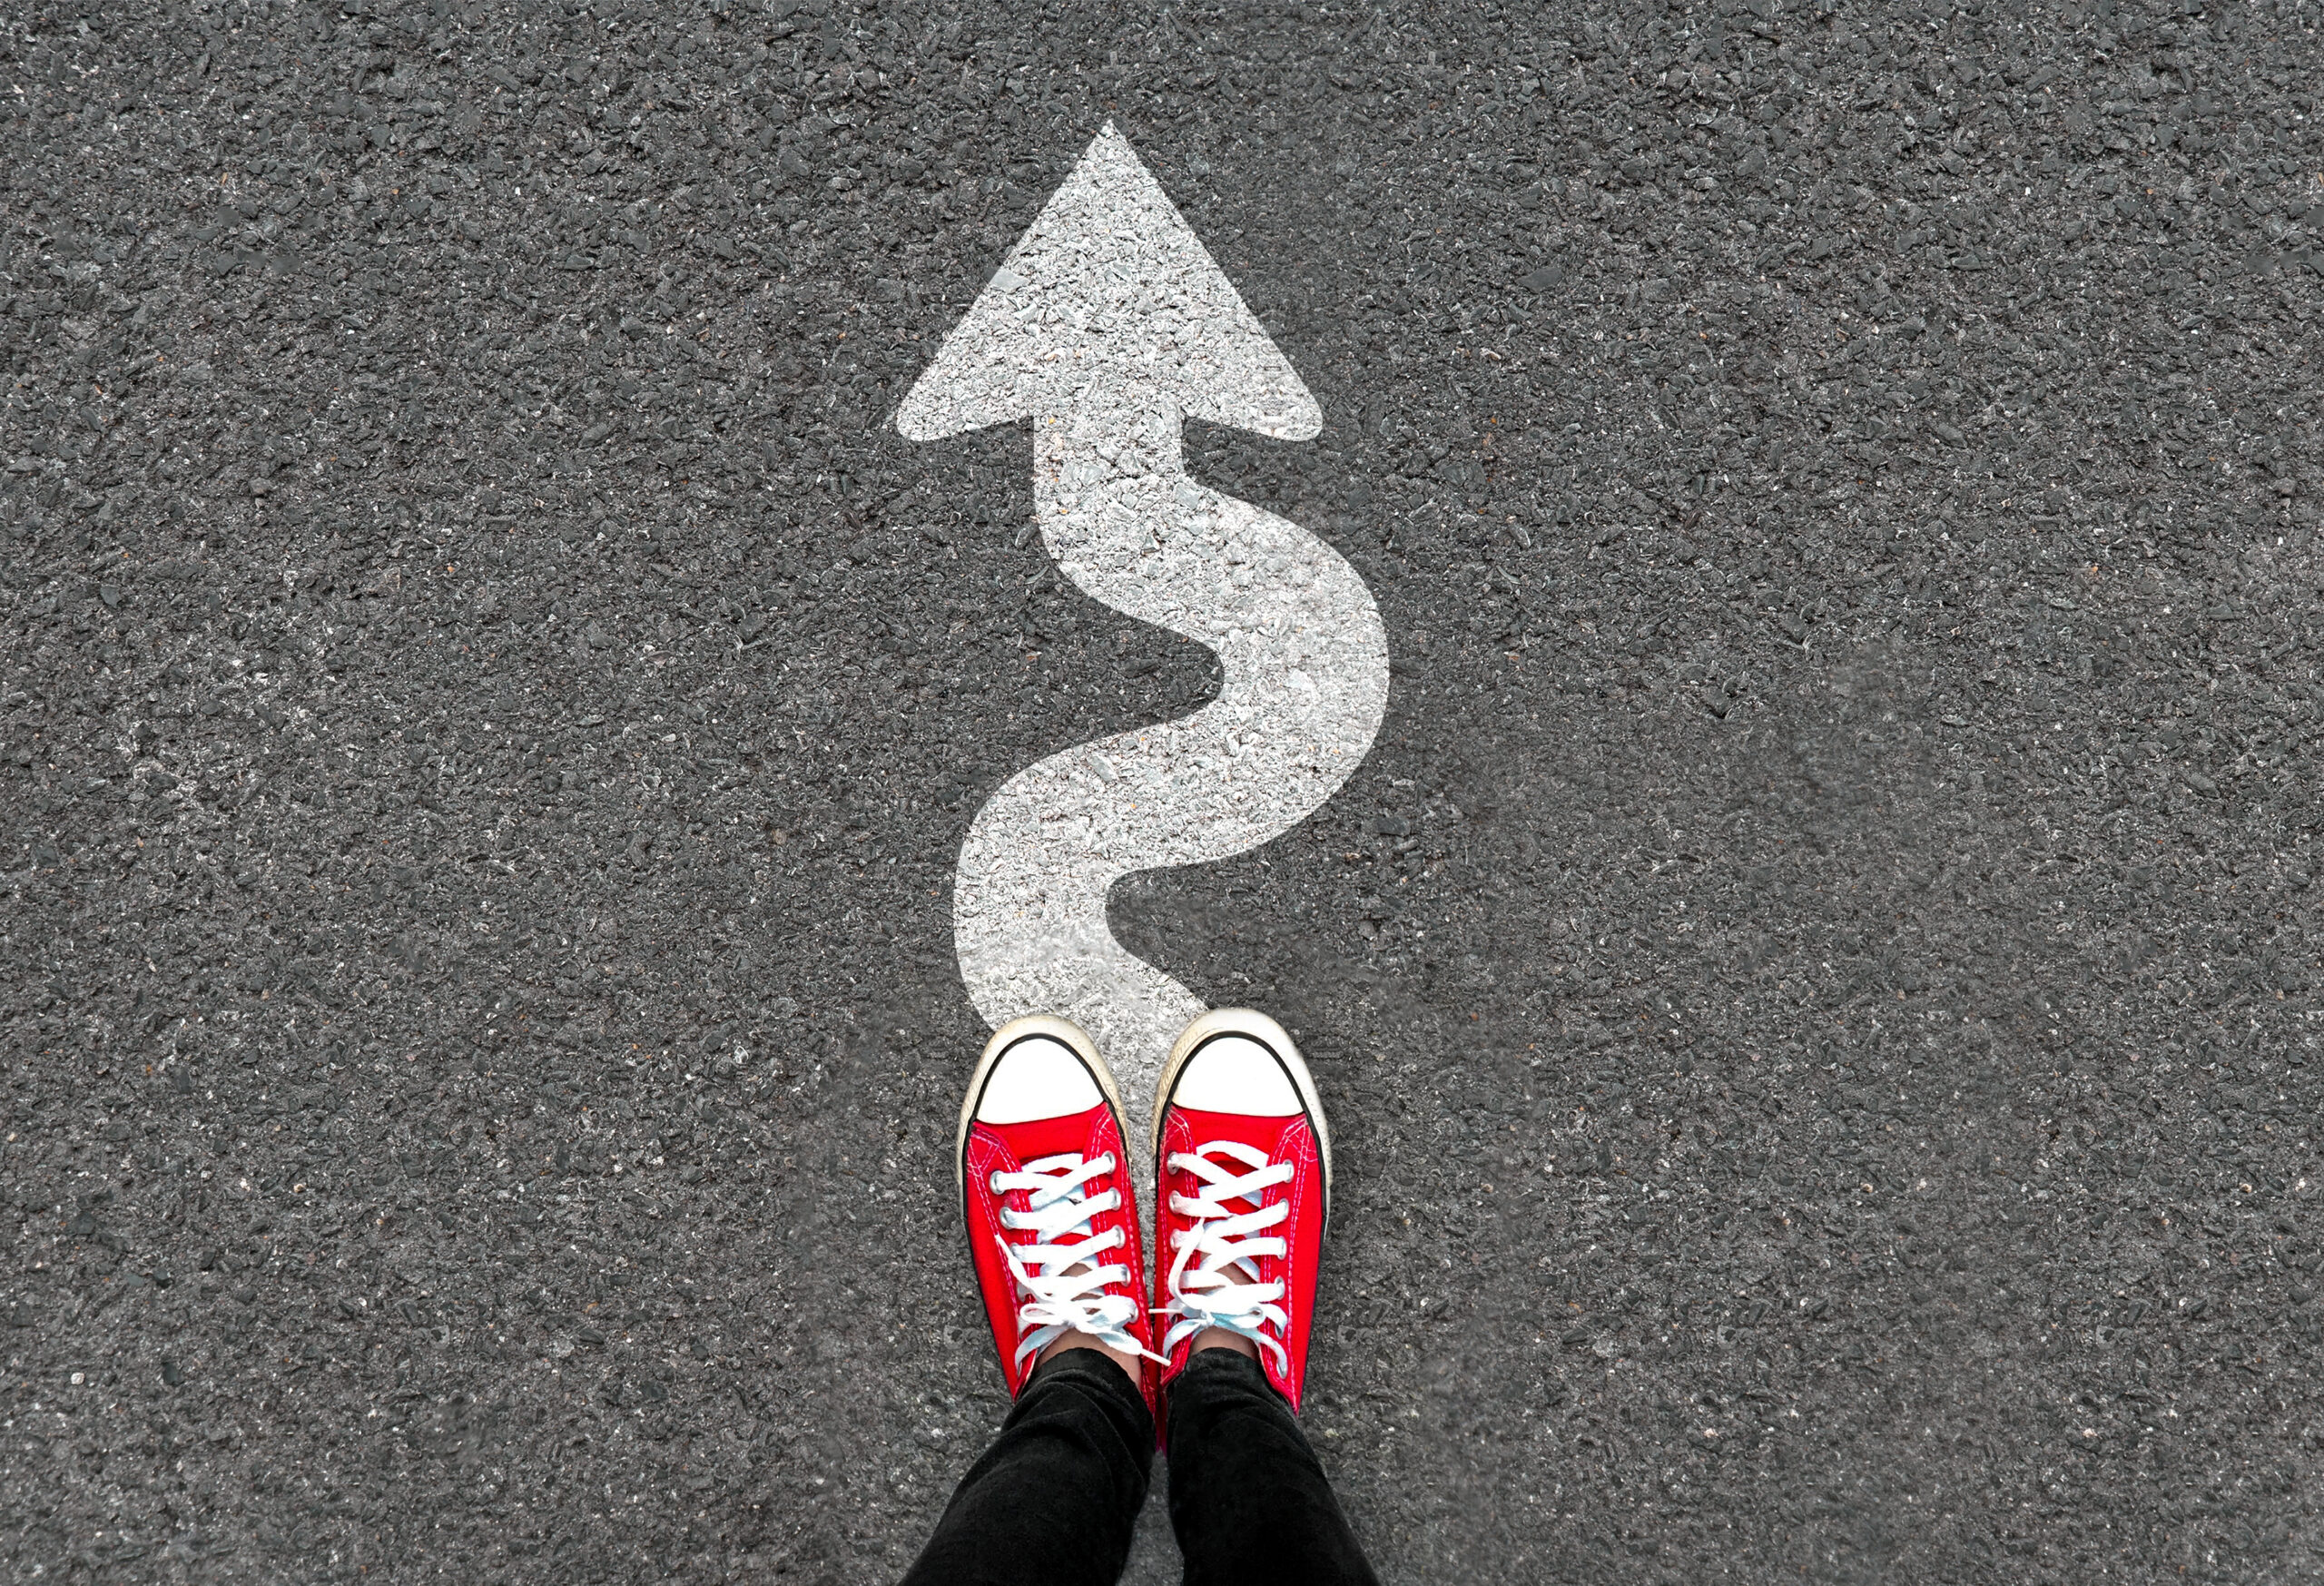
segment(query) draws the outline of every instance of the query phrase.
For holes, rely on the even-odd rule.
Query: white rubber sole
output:
[[[1175,1041],[1159,1078],[1148,1137],[1157,1172],[1161,1169],[1161,1130],[1168,1101],[1185,1065],[1202,1046],[1216,1036],[1236,1033],[1256,1040],[1280,1056],[1316,1135],[1324,1177],[1325,1218],[1328,1222],[1333,1177],[1333,1162],[1329,1130],[1311,1072],[1295,1043],[1277,1022],[1264,1014],[1248,1009],[1226,1008],[1206,1011],[1187,1026]]]
[[[1006,1051],[1027,1037],[1043,1036],[1054,1039],[1073,1050],[1092,1074],[1118,1123],[1124,1113],[1116,1080],[1088,1035],[1073,1022],[1055,1016],[1029,1015],[1011,1020],[995,1031],[983,1049],[968,1087],[956,1128],[956,1190],[965,1197],[965,1149],[975,1110],[995,1066]]]

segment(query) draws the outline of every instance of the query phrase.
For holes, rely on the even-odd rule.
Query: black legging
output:
[[[903,1586],[1114,1586],[1126,1563],[1137,1515],[1145,1499],[1155,1442],[1153,1422],[1136,1386],[1115,1363],[1095,1351],[1068,1349],[1036,1368],[992,1445],[964,1477]],[[1377,1586],[1310,1443],[1255,1361],[1230,1350],[1197,1351],[1168,1392],[1169,1512],[1184,1559],[1186,1586]]]

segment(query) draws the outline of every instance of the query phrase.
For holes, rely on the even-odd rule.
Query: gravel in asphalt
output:
[[[1394,665],[1382,739],[1332,803],[1265,849],[1117,888],[1116,932],[1198,995],[1275,1012],[1309,1052],[1335,1127],[1339,1183],[1306,1421],[1384,1578],[1456,1581],[2296,1580],[2319,1557],[2316,978],[2318,56],[2315,13],[2294,4],[1137,8],[769,3],[194,5],[22,6],[0,21],[0,1516],[12,1579],[891,1580],[1005,1407],[957,1232],[949,1146],[959,1087],[982,1036],[951,958],[952,858],[982,801],[1039,757],[1207,702],[1209,659],[1063,582],[1032,534],[1029,438],[1015,428],[912,445],[890,422],[906,387],[1101,123],[1119,125],[1317,399],[1312,442],[1189,425],[1194,476],[1324,537],[1377,600]],[[1132,1578],[1176,1575],[1157,1502]]]

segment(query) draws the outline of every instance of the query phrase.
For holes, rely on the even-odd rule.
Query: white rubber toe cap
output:
[[[1170,1098],[1174,1105],[1198,1110],[1265,1117],[1294,1116],[1303,1111],[1300,1097],[1285,1067],[1265,1045],[1246,1036],[1227,1034],[1208,1040],[1187,1061]]]
[[[992,1125],[1014,1124],[1086,1112],[1104,1099],[1100,1088],[1078,1056],[1065,1043],[1050,1037],[1034,1034],[1009,1046],[994,1065],[974,1113],[976,1119]]]

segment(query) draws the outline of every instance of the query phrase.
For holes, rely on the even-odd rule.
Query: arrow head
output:
[[[1029,417],[1059,417],[1091,407],[1174,407],[1183,415],[1287,438],[1312,438],[1322,424],[1313,396],[1130,146],[1108,123],[1034,221],[908,394],[897,416],[898,429],[910,439],[929,439]]]

